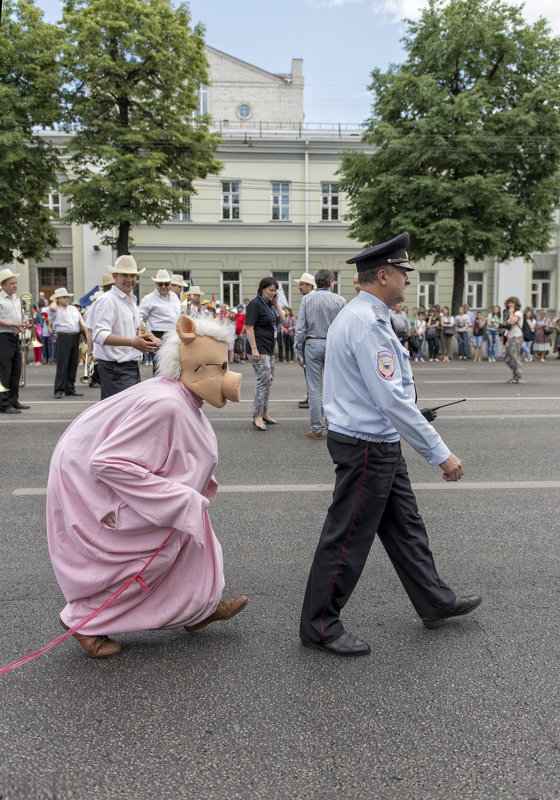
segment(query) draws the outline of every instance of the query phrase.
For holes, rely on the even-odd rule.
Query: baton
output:
[[[420,412],[427,420],[429,423],[436,419],[437,415],[437,411],[442,408],[456,404],[466,401],[466,398],[460,400],[454,401],[434,407],[421,409]]]

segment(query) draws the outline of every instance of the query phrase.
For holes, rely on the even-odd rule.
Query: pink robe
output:
[[[136,581],[113,603],[79,632],[94,635],[193,625],[211,615],[219,603],[224,585],[221,547],[212,530],[207,508],[218,487],[212,473],[217,463],[217,439],[201,408],[203,402],[179,381],[157,377],[132,387],[93,406],[75,419],[60,439],[51,458],[47,491],[47,527],[49,551],[57,580],[68,603],[60,615],[66,626],[73,626],[99,606],[130,577],[138,573],[174,527],[176,532],[142,575],[149,589],[144,593]]]

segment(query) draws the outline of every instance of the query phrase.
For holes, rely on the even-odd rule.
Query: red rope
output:
[[[0,669],[0,676],[12,670],[37,658],[50,650],[63,641],[67,639],[82,628],[86,624],[97,616],[105,609],[113,603],[130,585],[136,581],[140,586],[141,592],[146,592],[148,589],[147,585],[142,577],[142,574],[169,540],[176,529],[173,529],[159,547],[152,555],[145,565],[137,574],[130,578],[117,590],[112,594],[95,610],[77,624],[49,643],[43,646],[34,652],[15,661],[5,666]]]

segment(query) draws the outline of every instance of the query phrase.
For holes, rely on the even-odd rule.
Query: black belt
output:
[[[11,336],[15,337],[19,337],[20,334],[18,333],[13,333],[7,332],[5,333],[0,334],[3,335]]]
[[[307,338],[306,336],[306,340],[311,340],[309,339],[316,340],[326,340],[326,337],[312,337],[308,336]]]
[[[57,336],[75,336],[80,335],[80,332],[57,332]]]

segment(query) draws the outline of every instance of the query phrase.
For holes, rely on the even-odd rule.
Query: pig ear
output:
[[[181,315],[176,324],[176,330],[182,344],[189,344],[194,341],[196,333],[196,323],[192,318]]]

